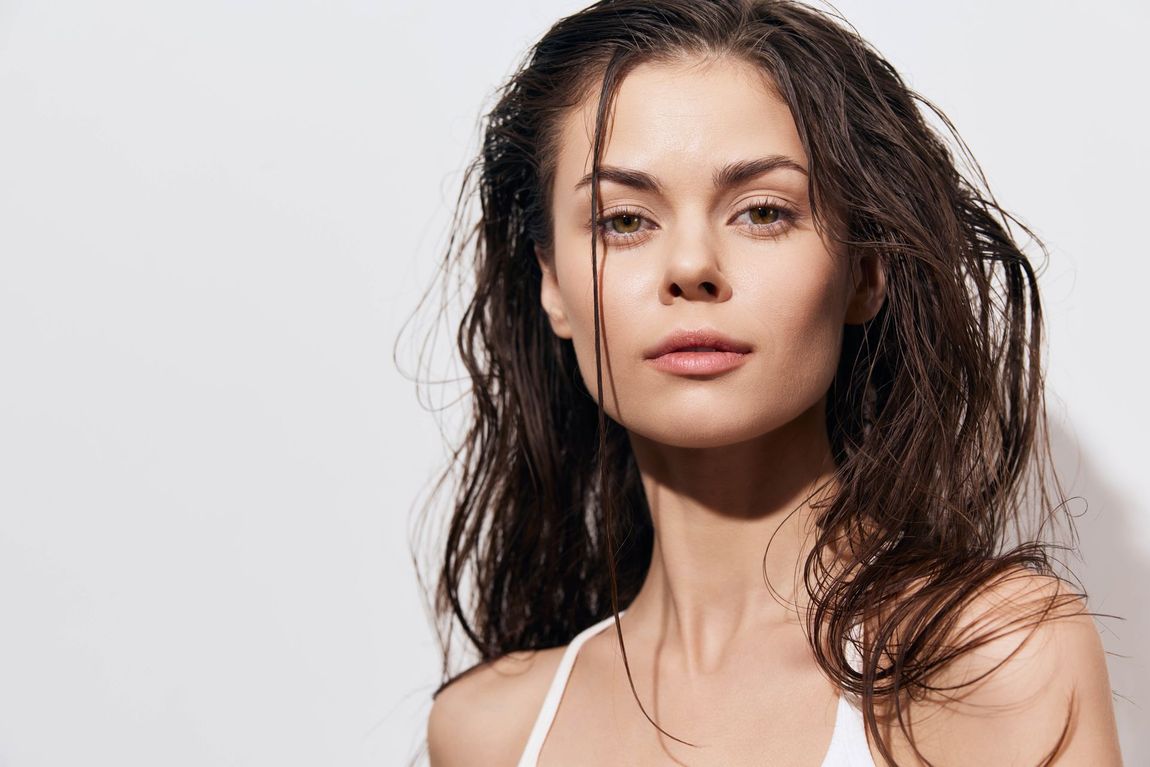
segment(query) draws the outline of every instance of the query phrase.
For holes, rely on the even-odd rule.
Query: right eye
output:
[[[616,234],[624,235],[637,233],[640,229],[642,220],[639,216],[628,213],[618,215],[614,216],[608,220],[607,225],[610,231]]]
[[[598,227],[604,240],[614,242],[618,244],[636,244],[648,234],[648,230],[655,228],[648,218],[633,210],[617,210],[601,217],[598,221]]]

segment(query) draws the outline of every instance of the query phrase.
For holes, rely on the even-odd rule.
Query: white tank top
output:
[[[614,623],[613,615],[580,632],[567,647],[561,659],[517,767],[536,767],[544,742],[552,726],[577,655],[582,645],[593,636]],[[835,724],[829,748],[820,767],[875,767],[866,737],[862,712],[840,694],[838,702]],[[853,668],[858,670],[860,663],[857,651],[853,644],[848,643],[846,648],[847,658]]]

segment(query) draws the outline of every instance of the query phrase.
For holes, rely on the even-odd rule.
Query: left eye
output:
[[[758,225],[769,225],[777,222],[781,217],[781,212],[776,208],[769,206],[757,206],[748,209],[746,212],[751,223]]]

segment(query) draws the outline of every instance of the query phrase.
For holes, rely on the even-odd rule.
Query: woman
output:
[[[486,119],[483,149],[463,193],[477,186],[482,218],[468,237],[461,217],[449,260],[474,268],[474,290],[457,338],[472,383],[473,419],[455,462],[455,502],[439,566],[438,615],[461,628],[482,662],[441,686],[428,724],[432,765],[636,765],[1121,764],[1103,651],[1083,597],[1054,572],[1044,543],[1025,534],[1022,513],[1030,479],[1047,510],[1040,304],[1033,270],[991,195],[961,175],[945,143],[920,117],[915,95],[867,44],[837,21],[796,2],[607,0],[559,22],[538,43]]]

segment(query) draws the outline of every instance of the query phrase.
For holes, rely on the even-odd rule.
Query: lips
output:
[[[646,361],[657,369],[667,373],[682,376],[712,376],[730,371],[742,365],[753,349],[750,345],[711,330],[694,330],[676,331],[646,353]]]
[[[653,359],[672,353],[708,353],[722,352],[740,354],[747,354],[753,349],[750,345],[712,330],[702,329],[698,330],[679,330],[666,337],[656,346],[646,352],[645,358]]]

